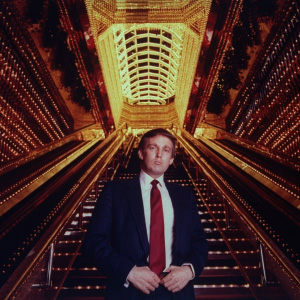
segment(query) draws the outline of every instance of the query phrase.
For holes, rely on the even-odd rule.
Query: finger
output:
[[[176,283],[174,283],[170,285],[167,289],[172,292],[175,292],[180,290],[181,289],[179,285]]]
[[[170,290],[172,293],[175,293],[181,290],[181,288],[177,288]]]
[[[173,278],[174,273],[173,275],[170,271],[170,273],[163,278],[162,277],[162,282],[165,283],[166,283],[172,280]]]
[[[189,280],[185,281],[187,280],[181,280],[183,281],[172,282],[174,283],[170,285],[168,289],[169,290],[173,292],[177,292],[181,290],[187,285],[188,281]]]
[[[164,279],[164,282],[162,284],[167,288],[168,288],[173,284],[174,284],[172,277],[171,279],[167,280]]]
[[[151,287],[150,286],[154,288],[157,288],[159,286],[160,280],[158,276],[154,273],[152,273],[154,274],[145,279],[145,283],[147,284],[147,287]]]
[[[151,285],[149,285],[148,290],[153,292],[154,291],[156,287]]]
[[[169,291],[173,291],[176,287],[176,284],[175,286],[173,282],[172,284],[165,285],[165,286]]]
[[[154,288],[154,289],[158,287],[159,285],[159,283],[155,281],[151,281],[150,283],[149,281],[150,286]]]
[[[153,272],[153,279],[157,284],[160,283],[160,279],[155,272],[154,274]]]
[[[137,287],[137,288],[143,292],[143,293],[148,294],[150,293],[150,290],[145,287],[146,286],[139,285],[135,287]]]
[[[160,284],[155,281],[151,281],[146,283],[146,288],[151,291],[154,291],[159,285]]]
[[[158,287],[160,282],[159,277],[158,280],[155,280],[154,285],[155,289],[156,288]]]

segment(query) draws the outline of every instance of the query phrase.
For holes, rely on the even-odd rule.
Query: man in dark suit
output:
[[[207,258],[208,246],[200,219],[193,194],[190,189],[164,181],[164,173],[173,162],[175,153],[176,140],[173,135],[166,130],[161,128],[148,131],[143,137],[139,145],[138,153],[141,164],[141,171],[139,176],[130,180],[116,181],[109,182],[105,185],[95,209],[84,243],[85,252],[92,258],[95,264],[108,278],[108,284],[106,290],[106,299],[120,300],[161,299],[165,300],[169,299],[194,300],[193,279],[199,275],[203,269]],[[154,214],[154,197],[160,208]],[[156,230],[152,225],[156,222]],[[157,240],[158,236],[162,237]]]

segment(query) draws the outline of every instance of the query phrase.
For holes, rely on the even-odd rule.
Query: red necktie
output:
[[[158,182],[156,179],[151,182],[152,186],[150,197],[151,210],[150,229],[150,248],[149,265],[150,269],[154,272],[159,276],[165,267],[165,247],[164,226],[163,211],[161,194],[157,186]]]

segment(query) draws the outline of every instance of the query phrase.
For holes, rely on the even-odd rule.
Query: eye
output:
[[[166,148],[165,147],[164,152],[169,153],[171,152],[170,148]]]
[[[156,150],[156,146],[154,145],[150,145],[148,148],[152,151]]]

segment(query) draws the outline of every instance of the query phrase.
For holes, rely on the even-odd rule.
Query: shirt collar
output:
[[[150,188],[151,184],[151,183],[154,179],[155,178],[153,178],[141,169],[139,179],[140,177],[140,181],[144,184],[145,187],[149,186]],[[165,187],[164,180],[164,174],[163,174],[158,178],[156,179],[158,182],[159,180],[159,182],[162,187]]]

